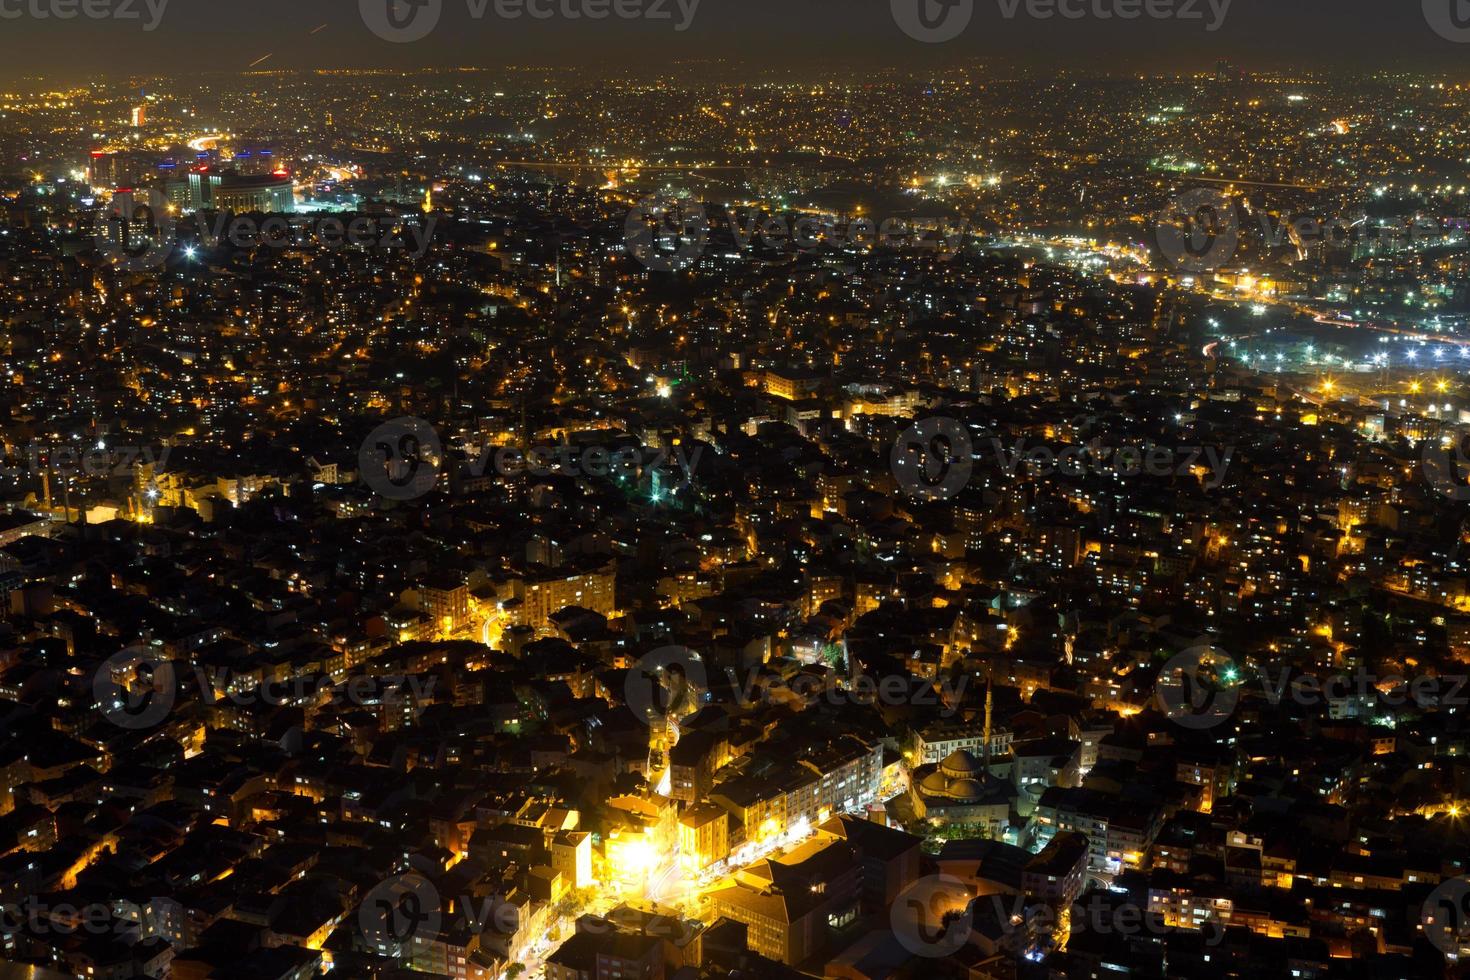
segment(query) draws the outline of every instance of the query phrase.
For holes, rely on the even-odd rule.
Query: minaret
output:
[[[984,710],[984,724],[982,742],[983,765],[986,776],[990,774],[992,723],[993,702],[991,680],[987,676],[986,696]]]

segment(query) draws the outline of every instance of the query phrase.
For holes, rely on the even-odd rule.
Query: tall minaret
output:
[[[990,774],[992,723],[993,700],[991,678],[987,676],[986,696],[984,710],[984,722],[982,748],[984,770],[987,776]]]

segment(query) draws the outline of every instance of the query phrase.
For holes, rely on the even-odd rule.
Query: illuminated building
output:
[[[470,617],[469,589],[467,583],[455,580],[449,573],[444,573],[432,584],[419,585],[416,590],[418,597],[418,607],[445,633],[452,633],[467,625]]]
[[[799,372],[775,370],[767,370],[762,377],[762,383],[765,391],[775,397],[790,401],[796,401],[810,396],[820,389],[823,379],[822,375],[812,372]]]
[[[860,904],[861,866],[854,849],[842,840],[811,841],[779,859],[762,860],[737,872],[728,884],[708,894],[715,913],[747,925],[750,949],[762,955],[792,966],[826,949],[833,933],[858,919]]]
[[[559,831],[552,838],[550,848],[553,868],[562,875],[571,888],[580,889],[593,885],[592,856],[592,836],[588,833],[577,831]]]
[[[981,761],[969,752],[961,748],[936,765],[922,765],[914,769],[910,791],[910,798],[916,817],[940,824],[956,824],[982,828],[986,836],[999,837],[1008,823],[1017,793],[1011,784],[988,773]]]
[[[916,743],[920,765],[937,765],[956,751],[964,750],[982,758],[985,754],[983,728],[961,721],[941,720],[929,724],[916,733]],[[1001,726],[992,732],[989,750],[990,758],[1007,757],[1014,734]]]
[[[1023,893],[1042,899],[1057,909],[1069,908],[1081,892],[1085,883],[1088,864],[1089,841],[1086,836],[1075,833],[1059,833],[1050,840],[1044,848],[1030,859],[1022,873],[1021,884]]]
[[[278,213],[288,213],[293,211],[295,206],[293,181],[289,175],[281,172],[261,175],[231,175],[225,177],[213,187],[213,200],[208,204],[215,209],[239,213],[255,212]]]
[[[713,865],[726,859],[729,854],[729,824],[728,815],[721,807],[705,803],[687,808],[680,818],[680,861],[687,874],[696,874]]]
[[[569,606],[576,606],[608,616],[615,611],[615,567],[608,567],[582,573],[566,575],[554,571],[510,582],[509,594],[519,599],[516,623],[535,628],[539,634],[548,635],[555,632],[551,622],[551,615]]]

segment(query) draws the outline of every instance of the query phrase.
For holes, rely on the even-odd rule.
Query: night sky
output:
[[[602,0],[661,5],[671,15],[667,20],[505,19],[495,16],[495,0],[480,20],[471,19],[467,7],[483,0],[445,0],[437,29],[424,41],[390,44],[367,30],[357,0],[84,0],[131,7],[138,20],[37,19],[27,11],[83,0],[0,0],[5,78],[37,73],[70,81],[92,75],[242,70],[267,54],[259,68],[490,66],[501,64],[588,64],[685,75],[666,66],[695,59],[721,58],[746,64],[788,67],[838,65],[936,67],[977,57],[1001,57],[1029,63],[1094,68],[1182,71],[1209,69],[1223,56],[1249,68],[1334,67],[1355,71],[1421,69],[1470,73],[1470,44],[1448,41],[1431,30],[1423,6],[1459,4],[1470,26],[1470,0],[1233,0],[1220,30],[1205,30],[1223,0],[1131,0],[1195,6],[1200,20],[1032,19],[1025,14],[1027,0],[973,0],[973,18],[958,39],[942,44],[919,43],[898,30],[889,0]],[[145,31],[150,5],[166,4],[157,30]],[[682,5],[697,3],[691,28],[678,33]],[[1112,6],[1130,0],[1061,0],[1073,4]],[[534,3],[581,5],[588,0],[529,0]],[[1022,9],[1009,20],[1002,11],[1017,1]]]

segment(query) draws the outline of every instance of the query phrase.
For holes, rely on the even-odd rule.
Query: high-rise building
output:
[[[202,169],[170,181],[166,185],[169,202],[183,211],[210,209],[240,213],[245,212],[280,213],[294,211],[294,185],[289,175],[282,172],[259,175],[222,174]]]
[[[215,209],[237,212],[288,212],[294,210],[294,186],[289,174],[277,173],[244,176],[236,175],[227,176],[215,187],[212,205]]]

